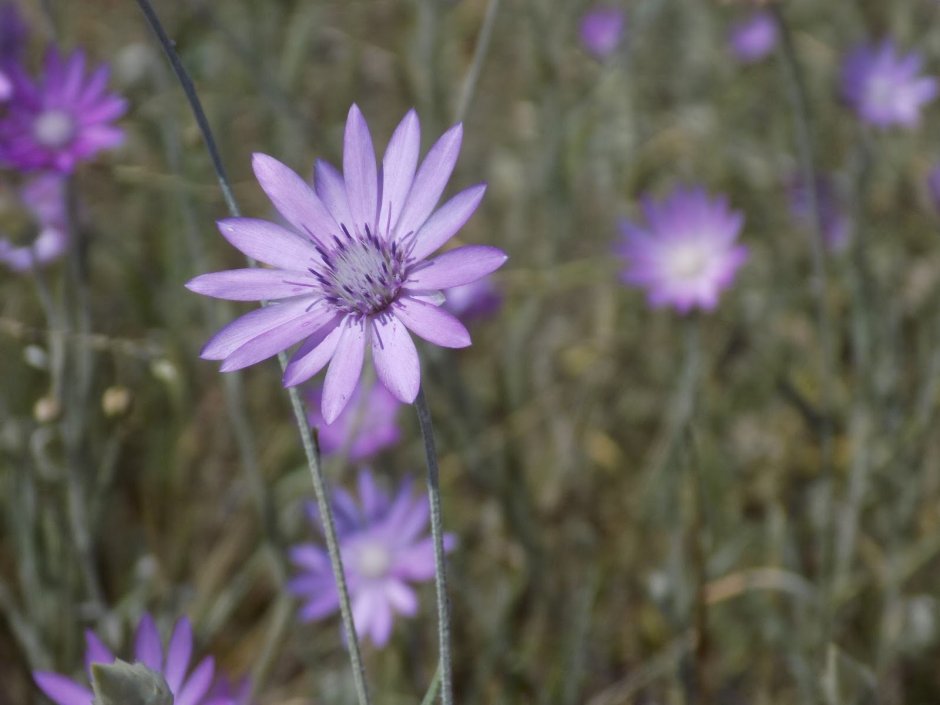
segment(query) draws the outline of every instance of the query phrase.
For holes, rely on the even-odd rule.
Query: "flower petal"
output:
[[[276,224],[264,220],[247,218],[228,218],[217,222],[220,233],[235,247],[249,257],[277,268],[292,271],[306,271],[308,267],[320,260],[310,241]]]
[[[443,289],[473,282],[493,272],[505,263],[507,256],[504,252],[494,247],[478,245],[472,245],[453,249],[431,260],[427,261],[425,265],[413,272],[407,282],[407,287],[419,289]]]
[[[373,329],[371,339],[373,359],[378,377],[389,392],[400,401],[411,404],[417,396],[420,383],[420,364],[414,343],[404,325],[397,317],[391,315],[372,321]]]
[[[423,259],[443,245],[459,231],[476,210],[486,190],[486,184],[478,184],[459,193],[448,201],[430,217],[417,233],[412,255],[417,260]]]
[[[316,282],[311,280],[310,286],[303,285],[304,274],[297,272],[289,272],[278,269],[247,268],[209,273],[197,276],[185,284],[186,288],[196,293],[216,298],[237,301],[258,301],[284,299],[313,293]]]
[[[222,360],[254,338],[263,333],[307,314],[307,310],[313,302],[312,297],[299,300],[276,304],[256,309],[230,322],[211,337],[199,355],[204,359]]]
[[[325,379],[321,405],[321,411],[327,424],[331,424],[345,407],[359,380],[363,362],[366,330],[364,323],[351,317],[346,319]]]
[[[310,337],[294,354],[285,369],[282,381],[283,386],[288,387],[294,386],[303,382],[319,372],[333,357],[342,330],[338,320],[323,326],[317,334]]]
[[[163,652],[159,634],[153,619],[149,613],[145,613],[139,622],[135,638],[135,659],[154,671],[162,672],[163,666]]]
[[[334,586],[331,588],[324,589],[306,603],[301,609],[299,613],[301,620],[306,622],[318,620],[338,610],[339,604],[339,599],[338,592]]]
[[[370,635],[373,643],[378,647],[384,647],[388,642],[391,634],[393,622],[393,616],[391,607],[383,591],[382,595],[376,597],[371,622]]]
[[[318,159],[315,165],[314,174],[316,192],[340,228],[336,232],[343,226],[354,229],[355,223],[350,210],[345,183],[343,177],[335,167],[324,160]]]
[[[379,232],[392,233],[402,212],[408,195],[413,183],[420,149],[420,124],[416,111],[412,109],[405,116],[397,127],[390,140],[384,155],[382,169],[382,182],[380,212],[378,223]]]
[[[306,233],[316,240],[326,242],[338,229],[334,220],[314,191],[303,179],[287,166],[270,156],[256,152],[253,156],[252,166],[259,183],[279,213],[301,233]]]
[[[459,152],[462,139],[462,124],[457,124],[445,133],[432,147],[419,168],[395,231],[396,237],[401,238],[420,229],[436,205],[453,171]]]
[[[86,670],[90,676],[91,665],[95,663],[100,663],[109,664],[114,662],[115,658],[111,651],[92,630],[85,630],[86,644],[86,649],[85,660]]]
[[[411,331],[427,341],[443,347],[452,348],[468,347],[471,343],[470,334],[461,322],[451,314],[441,308],[432,305],[415,299],[403,298],[394,307],[394,315],[400,319]]]
[[[192,653],[193,639],[192,627],[188,618],[182,617],[176,624],[167,648],[166,666],[164,672],[165,679],[172,693],[179,693]]]
[[[206,657],[198,665],[183,685],[181,691],[175,694],[174,705],[197,705],[207,693],[211,685],[214,674],[214,658]]]
[[[94,696],[91,690],[60,674],[49,672],[34,672],[33,676],[36,683],[43,692],[58,705],[91,705]]]
[[[368,227],[374,234],[377,211],[378,186],[374,148],[368,126],[358,106],[353,103],[348,114],[344,137],[343,170],[347,196],[355,225],[361,228]]]
[[[332,312],[324,308],[320,308],[268,330],[250,340],[224,359],[219,371],[228,372],[244,368],[271,357],[315,333],[332,318]]]
[[[388,579],[385,584],[384,588],[386,597],[397,612],[410,616],[414,615],[417,611],[418,607],[418,601],[415,593],[405,582],[395,579]]]

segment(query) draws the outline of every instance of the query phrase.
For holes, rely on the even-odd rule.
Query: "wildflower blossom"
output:
[[[888,127],[892,126],[913,127],[919,123],[921,107],[933,100],[937,94],[937,82],[935,78],[921,76],[922,59],[916,52],[901,56],[892,40],[886,40],[877,45],[863,45],[851,52],[844,61],[842,72],[842,95],[863,121],[879,127]]]
[[[608,7],[595,7],[588,11],[582,18],[580,25],[580,35],[582,43],[586,50],[598,59],[603,59],[614,53],[619,46],[624,32],[625,22],[624,12],[619,9]]]
[[[428,502],[424,496],[413,497],[410,481],[403,484],[393,499],[377,487],[371,473],[362,470],[358,478],[359,504],[344,490],[334,492],[333,502],[341,553],[352,603],[353,619],[357,634],[368,638],[378,647],[384,646],[390,638],[394,613],[413,617],[418,608],[417,596],[409,583],[431,581],[435,572],[433,543],[426,533],[429,516]],[[301,570],[301,575],[289,581],[289,590],[306,601],[299,614],[304,621],[319,620],[338,610],[338,596],[327,553],[316,544],[302,544],[291,549],[291,559]],[[309,517],[314,526],[320,527],[316,506],[308,506]],[[453,537],[447,535],[444,546],[449,551],[453,546]]]
[[[165,650],[151,615],[143,615],[136,632],[133,660],[162,675],[174,696],[174,705],[235,705],[235,701],[227,697],[209,695],[214,675],[214,659],[205,656],[190,672],[190,665],[193,647],[193,635],[190,622],[184,617],[177,621]],[[38,671],[33,674],[37,686],[57,705],[92,705],[93,693],[89,687],[58,673]],[[93,631],[88,630],[86,634],[86,650],[85,661],[86,669],[90,675],[91,665],[97,663],[112,664],[118,659]]]
[[[61,257],[67,251],[70,241],[70,233],[67,215],[65,177],[54,173],[42,173],[28,179],[22,187],[16,190],[12,189],[0,201],[0,211],[24,209],[30,222],[21,226],[28,230],[30,241],[26,244],[16,244],[20,234],[0,231],[0,261],[13,271],[25,272],[50,263]]]
[[[286,387],[302,383],[328,365],[320,407],[325,421],[331,424],[345,407],[359,379],[366,347],[370,347],[378,378],[397,399],[410,404],[416,397],[420,382],[419,359],[409,331],[439,346],[459,348],[471,344],[468,332],[458,320],[441,308],[442,290],[474,281],[501,267],[507,257],[500,249],[484,246],[462,246],[428,260],[428,256],[452,238],[477,208],[486,187],[480,184],[459,193],[433,212],[455,166],[463,133],[460,124],[450,129],[433,145],[421,166],[417,168],[420,132],[417,114],[411,110],[394,132],[379,170],[376,165],[370,132],[357,105],[350,109],[346,126],[342,175],[325,161],[316,163],[316,190],[287,167],[268,155],[255,154],[252,166],[262,188],[294,231],[267,221],[242,218],[220,221],[220,232],[239,250],[275,269],[243,269],[201,275],[186,285],[197,293],[233,300],[279,300],[276,304],[248,313],[219,331],[202,350],[202,358],[222,360],[222,371],[241,369],[272,356],[303,340],[286,367],[283,381]]]
[[[834,182],[831,178],[817,174],[816,181],[815,205],[817,209],[825,245],[832,251],[841,251],[846,247],[851,237],[852,227],[851,220],[842,205]],[[815,217],[811,209],[810,191],[802,179],[794,179],[789,186],[790,209],[793,216],[798,220],[809,226],[813,226]]]
[[[124,114],[127,108],[126,100],[107,92],[109,68],[104,64],[87,76],[84,52],[77,51],[64,58],[54,49],[47,53],[42,78],[34,82],[19,65],[8,66],[7,75],[12,83],[12,95],[6,106],[6,113],[0,122],[0,161],[22,170],[49,169],[67,173],[102,150],[116,147],[123,140],[123,130],[111,124]]]
[[[767,57],[776,47],[779,36],[779,30],[776,19],[770,11],[758,11],[746,19],[733,25],[729,34],[729,47],[734,57],[745,63],[751,63],[759,61]]]
[[[397,421],[397,417],[401,404],[382,384],[373,384],[365,394],[360,381],[351,394],[348,405],[332,423],[327,423],[320,412],[319,400],[322,396],[322,387],[313,388],[308,396],[308,420],[311,426],[317,428],[320,447],[325,456],[348,449],[349,460],[358,461],[372,456],[384,449],[393,446],[399,441],[401,433]]]
[[[502,304],[502,297],[493,282],[492,277],[486,277],[475,282],[450,289],[447,293],[445,306],[456,316],[464,321],[475,318],[488,316],[495,312]]]
[[[647,291],[649,303],[655,307],[670,305],[682,314],[696,308],[710,312],[716,307],[721,291],[730,286],[739,267],[747,260],[747,249],[736,242],[743,223],[743,214],[730,209],[724,196],[711,199],[703,189],[683,189],[679,188],[660,203],[645,198],[643,205],[646,225],[640,226],[627,221],[621,223],[623,240],[618,249],[627,262],[621,278],[625,283],[643,288]]]

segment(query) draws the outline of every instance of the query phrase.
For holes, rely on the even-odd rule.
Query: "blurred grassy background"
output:
[[[848,252],[827,257],[833,348],[832,409],[822,403],[809,234],[789,216],[785,186],[798,168],[787,73],[779,56],[745,68],[728,56],[725,32],[746,7],[689,0],[631,0],[624,49],[605,64],[592,60],[577,43],[577,20],[588,5],[572,0],[501,0],[491,44],[465,116],[466,138],[451,191],[485,179],[491,190],[460,240],[499,245],[512,257],[497,279],[507,298],[500,316],[473,327],[474,347],[458,353],[424,349],[425,382],[438,426],[446,523],[461,539],[452,561],[456,687],[459,703],[729,703],[935,703],[940,695],[937,584],[940,572],[940,446],[936,432],[940,347],[938,223],[923,182],[937,152],[937,109],[916,132],[867,133],[835,97],[840,56],[858,40],[889,35],[939,66],[938,3],[793,0],[782,4],[807,81],[821,171],[836,173],[856,227]],[[42,277],[69,326],[47,319],[30,277],[0,277],[0,609],[0,704],[37,703],[29,668],[80,669],[83,627],[93,626],[118,642],[145,607],[168,623],[184,612],[193,617],[200,644],[236,677],[269,660],[261,703],[350,703],[354,698],[336,620],[301,626],[278,595],[275,566],[223,403],[223,377],[197,354],[213,327],[204,302],[181,286],[199,271],[239,264],[212,224],[226,212],[198,133],[179,90],[133,2],[47,0],[23,5],[37,31],[36,53],[51,35],[114,64],[115,84],[132,102],[124,148],[82,169],[74,180],[89,274],[87,309],[66,264],[54,265]],[[188,1],[156,4],[202,96],[246,215],[270,217],[269,205],[249,172],[250,153],[265,151],[307,174],[316,155],[338,162],[349,103],[361,105],[380,149],[407,108],[419,108],[425,143],[453,122],[488,3],[484,0]],[[695,321],[648,309],[641,293],[620,287],[611,253],[618,216],[636,215],[636,198],[681,183],[701,183],[744,211],[751,259],[715,314]],[[293,542],[309,538],[299,510],[311,487],[275,363],[245,372],[245,406],[281,533]],[[424,587],[420,617],[398,623],[391,648],[364,654],[377,704],[419,701],[437,657],[432,588]],[[694,326],[703,341],[702,378],[688,435],[677,430],[688,388],[682,373],[685,341]],[[408,441],[373,464],[379,475],[421,474],[422,459],[415,421],[404,412]],[[87,501],[90,562],[83,561],[68,506],[76,491]],[[825,473],[818,430],[827,417],[833,430],[833,471]],[[334,483],[351,483],[353,470],[334,460],[327,465]],[[288,616],[287,628],[268,653],[271,625]],[[214,315],[225,321],[237,308],[220,305]]]

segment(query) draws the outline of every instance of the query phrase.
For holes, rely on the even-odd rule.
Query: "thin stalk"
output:
[[[809,206],[813,217],[814,231],[810,241],[813,272],[812,286],[816,302],[818,335],[820,347],[819,368],[820,401],[821,411],[818,431],[820,444],[824,498],[826,506],[824,525],[821,529],[820,590],[822,610],[820,653],[820,662],[825,663],[826,645],[831,641],[833,625],[833,599],[834,573],[831,566],[834,549],[834,534],[832,527],[834,496],[833,458],[831,416],[833,412],[831,375],[833,370],[832,326],[827,303],[828,280],[824,248],[824,229],[818,200],[812,125],[805,81],[796,53],[790,29],[783,12],[778,6],[772,5],[771,10],[775,15],[780,28],[782,55],[793,114],[797,154]]]
[[[490,44],[500,0],[489,0],[484,18],[476,44],[473,59],[462,84],[456,111],[456,121],[460,122],[464,119],[475,91]]]
[[[447,593],[446,566],[444,551],[438,464],[430,412],[422,386],[416,398],[415,404],[426,456],[429,498],[435,565],[435,583],[437,598],[439,644],[440,654],[441,694],[442,705],[452,705],[453,701],[450,632],[449,601]]]
[[[421,703],[421,705],[432,705],[437,697],[440,688],[441,680],[441,673],[440,664],[438,664],[431,682]]]
[[[325,539],[338,592],[342,622],[353,673],[353,677],[359,705],[369,705],[369,698],[359,644],[353,621],[348,590],[337,537],[332,508],[321,468],[320,461],[302,402],[296,388],[289,388],[288,393],[305,454],[323,526]],[[230,185],[210,126],[194,86],[174,47],[148,0],[136,0],[168,59],[183,89],[202,135],[228,209],[233,218],[241,215]],[[277,356],[282,368],[286,367],[287,357],[283,352]]]

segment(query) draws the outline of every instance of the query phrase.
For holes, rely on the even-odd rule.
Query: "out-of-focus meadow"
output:
[[[317,156],[341,162],[345,114],[355,101],[368,119],[379,152],[408,107],[421,115],[425,147],[462,113],[466,137],[449,193],[486,180],[488,194],[458,240],[502,247],[511,258],[494,280],[504,299],[498,313],[470,322],[474,346],[458,351],[418,346],[441,455],[445,527],[459,539],[450,561],[456,702],[614,705],[618,703],[935,703],[940,695],[940,447],[936,426],[940,373],[940,223],[925,181],[939,153],[940,106],[929,105],[915,130],[866,127],[839,98],[840,63],[855,44],[888,36],[925,57],[927,74],[940,71],[940,7],[931,0],[790,0],[777,6],[787,22],[784,40],[765,60],[742,64],[728,50],[728,31],[753,8],[698,0],[630,0],[620,49],[599,61],[580,44],[577,24],[589,5],[573,0],[192,0],[155,4],[198,89],[245,215],[275,217],[249,169],[252,152],[266,152],[308,175]],[[262,704],[351,703],[355,699],[337,617],[303,624],[282,582],[293,573],[283,547],[314,538],[301,508],[313,492],[289,404],[273,360],[240,373],[247,429],[230,412],[232,383],[198,352],[213,330],[250,306],[209,301],[182,287],[198,273],[242,265],[213,223],[228,214],[202,140],[180,88],[134,2],[39,0],[20,5],[32,28],[31,63],[53,39],[113,65],[112,88],[129,99],[125,144],[78,169],[69,187],[81,251],[39,271],[0,274],[0,705],[40,702],[31,670],[81,674],[86,627],[126,654],[139,616],[149,610],[164,629],[183,613],[192,618],[198,654],[211,653],[229,678],[254,677]],[[617,218],[641,219],[638,198],[685,184],[724,194],[747,217],[741,236],[751,255],[713,313],[650,309],[643,292],[620,283]],[[427,583],[415,619],[397,619],[389,646],[362,645],[370,687],[377,704],[419,703],[435,670],[437,650],[433,584]],[[790,212],[806,133],[852,227],[848,242],[814,263],[813,227]],[[422,445],[412,409],[401,409],[402,442],[368,461],[380,484],[423,475]],[[330,483],[354,488],[357,465],[334,455],[324,460]],[[253,453],[264,479],[258,485],[242,469]]]

